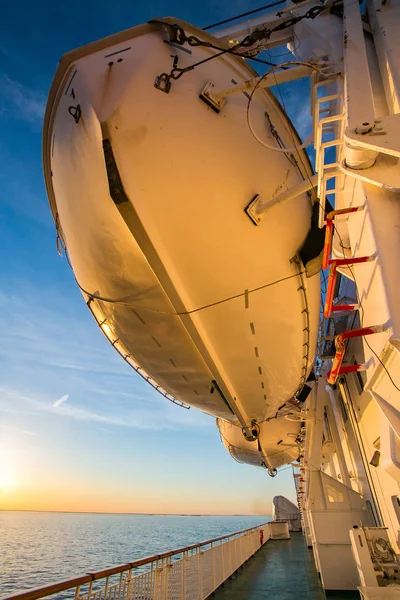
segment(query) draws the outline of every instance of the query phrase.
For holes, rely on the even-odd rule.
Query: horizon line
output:
[[[52,510],[30,509],[6,509],[0,508],[0,512],[24,512],[47,513],[70,514],[75,514],[120,515],[145,516],[208,516],[247,517],[251,516],[258,517],[268,517],[272,515],[260,514],[252,514],[236,513],[232,514],[210,513],[154,513],[132,512],[122,512],[94,511]]]

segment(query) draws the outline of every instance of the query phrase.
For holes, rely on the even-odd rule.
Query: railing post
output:
[[[128,572],[127,576],[124,582],[123,599],[123,600],[128,599],[131,597],[131,591],[133,578],[132,577],[132,569],[129,569]]]
[[[166,557],[165,560],[164,569],[165,573],[164,578],[164,582],[165,590],[164,588],[163,598],[164,600],[168,600],[168,591],[169,577],[170,565],[171,557]]]
[[[181,581],[181,600],[186,600],[186,568],[187,552],[183,552],[182,557]]]
[[[215,554],[214,545],[212,541],[211,546],[211,556],[212,570],[212,574],[213,592],[216,588],[216,583],[215,564]]]
[[[106,577],[106,580],[104,590],[104,600],[107,600],[108,587],[109,583],[109,577]]]
[[[129,589],[126,600],[135,600],[135,599],[137,595],[137,577],[134,576],[135,571],[132,569],[130,572],[130,582]]]
[[[159,564],[159,560],[158,559],[155,563],[154,574],[154,585],[153,600],[162,600],[162,565],[160,568]]]
[[[199,600],[203,600],[203,554],[200,547],[198,549],[198,583],[199,591],[198,596]]]
[[[148,599],[146,600],[153,600],[155,592],[154,591],[154,562],[152,562],[151,565],[149,575],[149,588]]]
[[[221,543],[221,547],[222,561],[222,581],[225,581],[226,577],[226,543],[225,545],[222,541]]]
[[[229,572],[230,576],[231,576],[233,572],[233,568],[232,553],[232,542],[231,538],[228,538],[227,545],[228,543],[229,551],[229,556],[230,570],[229,568],[230,574]]]
[[[114,597],[115,599],[116,600],[120,600],[121,598],[121,591],[123,583],[123,578],[124,574],[122,571],[120,574],[118,589],[118,596],[116,593]]]

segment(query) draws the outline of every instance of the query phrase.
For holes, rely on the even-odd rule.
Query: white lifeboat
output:
[[[303,440],[301,422],[295,418],[291,421],[284,418],[268,420],[252,427],[256,427],[252,441],[248,435],[246,440],[239,427],[221,419],[217,420],[222,442],[233,458],[239,462],[268,469],[271,476],[275,475],[278,468],[286,464],[298,460]]]
[[[165,395],[247,429],[276,413],[277,409],[301,389],[313,363],[317,336],[320,290],[319,274],[309,277],[298,253],[310,229],[312,203],[307,192],[271,209],[259,227],[253,224],[244,209],[257,194],[267,201],[313,175],[305,151],[298,151],[296,160],[284,153],[265,148],[252,135],[245,118],[250,96],[245,92],[230,97],[219,115],[198,97],[209,80],[225,87],[256,75],[242,58],[226,53],[182,74],[165,94],[156,84],[162,74],[171,72],[174,62],[182,69],[218,53],[202,46],[178,45],[170,40],[168,27],[158,22],[130,29],[67,54],[62,59],[51,88],[44,125],[44,166],[47,189],[58,232],[67,250],[79,286],[92,313],[114,347],[144,378]],[[300,143],[293,127],[272,94],[260,89],[254,94],[251,105],[252,124],[271,145]],[[211,35],[173,18],[166,23],[177,23],[187,34],[218,43]]]
[[[302,531],[301,519],[301,515],[299,509],[295,504],[285,497],[280,495],[273,498],[272,509],[272,515],[274,521],[286,521],[289,526],[289,531]]]

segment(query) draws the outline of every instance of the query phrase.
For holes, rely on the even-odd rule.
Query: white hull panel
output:
[[[319,275],[304,280],[309,320],[306,334],[305,299],[298,272],[302,265],[291,261],[303,243],[310,226],[311,206],[307,193],[272,209],[260,227],[255,227],[243,210],[256,193],[268,200],[311,174],[304,153],[301,168],[296,168],[284,154],[265,149],[251,136],[246,121],[247,96],[239,94],[231,98],[221,114],[216,114],[197,97],[208,79],[226,85],[252,77],[252,72],[241,59],[230,56],[217,59],[175,81],[168,95],[153,87],[156,75],[171,69],[171,54],[178,54],[181,67],[211,54],[209,50],[195,47],[190,55],[165,43],[166,33],[152,26],[141,26],[67,55],[60,64],[50,96],[45,125],[44,161],[49,197],[78,282],[98,322],[120,353],[130,357],[176,399],[233,422],[240,413],[247,423],[267,418],[295,393],[313,362],[319,310]],[[252,125],[266,132],[266,110],[280,136],[291,147],[294,133],[270,93],[257,93],[252,104]],[[104,140],[110,145],[126,200],[116,204],[111,196],[103,149]],[[74,109],[79,104],[80,120],[75,122]],[[283,279],[269,288],[265,285]]]

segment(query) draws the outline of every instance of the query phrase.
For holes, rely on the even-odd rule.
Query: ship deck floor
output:
[[[313,552],[306,545],[304,537],[301,533],[291,533],[291,538],[287,540],[269,540],[240,570],[235,573],[234,578],[227,580],[224,585],[217,589],[213,600],[324,600],[326,597],[320,582],[314,563]],[[359,591],[353,592],[328,592],[327,598],[331,600],[360,599]]]

